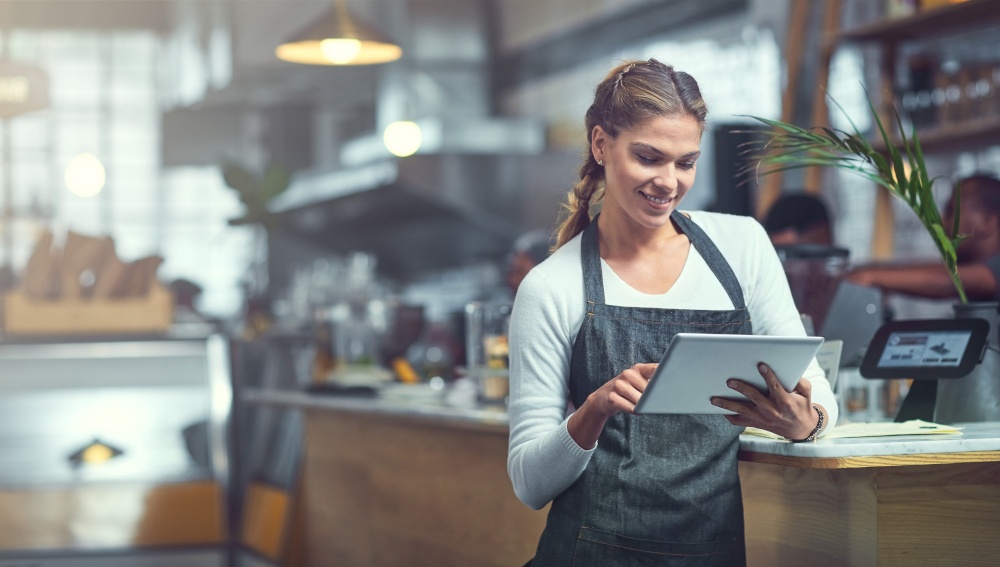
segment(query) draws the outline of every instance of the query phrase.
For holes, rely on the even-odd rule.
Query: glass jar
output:
[[[820,245],[796,244],[775,247],[783,266],[794,301],[800,313],[809,317],[803,317],[803,322],[810,321],[814,332],[822,329],[830,306],[848,264],[848,250],[841,248]]]
[[[512,304],[505,303],[470,302],[465,308],[466,322],[466,354],[468,374],[477,384],[479,401],[490,404],[506,403],[509,390],[509,361],[508,334]]]

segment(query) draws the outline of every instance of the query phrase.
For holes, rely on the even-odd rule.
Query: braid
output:
[[[617,92],[621,87],[623,78],[634,68],[635,64],[634,62],[629,64],[620,71],[616,76],[613,87],[614,91]]]
[[[579,169],[580,180],[574,186],[568,197],[567,201],[563,206],[566,217],[559,227],[557,233],[557,242],[553,248],[557,249],[581,232],[591,223],[589,208],[592,201],[599,201],[603,196],[602,185],[603,169],[589,153],[588,148],[588,158]]]

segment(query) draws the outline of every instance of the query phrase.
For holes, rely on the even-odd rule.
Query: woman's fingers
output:
[[[745,397],[746,401],[729,400],[722,398],[713,398],[712,403],[737,414],[724,416],[731,424],[739,426],[752,426],[767,430],[789,438],[801,438],[806,425],[815,426],[814,413],[811,406],[811,383],[805,378],[800,379],[795,388],[790,392],[786,391],[770,368],[765,364],[761,363],[758,368],[767,385],[767,392],[763,392],[746,382],[736,379],[730,379],[727,383],[732,389]]]
[[[726,400],[722,398],[713,398],[712,402],[716,405],[725,409],[736,412],[740,417],[727,416],[730,422],[739,425],[746,425],[754,416],[771,418],[776,413],[780,413],[779,409],[784,403],[788,394],[768,365],[760,362],[758,369],[764,379],[768,392],[762,392],[756,387],[744,381],[735,378],[727,380],[727,386],[740,394],[748,400],[746,402],[740,401]]]
[[[811,400],[811,382],[805,378],[801,378],[793,391],[799,394],[804,397],[808,400]]]
[[[657,363],[642,363],[625,370],[607,384],[607,399],[609,404],[618,411],[632,412],[645,389],[657,366]]]
[[[762,392],[755,387],[744,381],[736,379],[729,379],[727,382],[727,386],[745,397],[753,404],[757,406],[764,405],[768,397],[768,395]]]
[[[766,364],[762,362],[758,364],[758,370],[764,379],[770,393],[772,397],[787,394],[787,392],[781,384],[773,370]]]
[[[646,386],[651,378],[657,365],[656,363],[635,364],[632,368],[625,370],[622,374],[628,381],[630,385],[637,389],[640,393],[644,391]]]

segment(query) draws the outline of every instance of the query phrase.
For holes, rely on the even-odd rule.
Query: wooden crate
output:
[[[139,298],[84,300],[39,301],[28,298],[21,291],[14,291],[5,295],[3,309],[5,332],[10,335],[45,335],[158,333],[166,331],[171,325],[173,313],[173,296],[167,288],[155,284],[147,296]]]

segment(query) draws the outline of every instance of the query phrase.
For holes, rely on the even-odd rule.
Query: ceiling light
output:
[[[279,59],[296,63],[318,65],[364,65],[384,63],[398,59],[402,56],[402,49],[390,39],[374,28],[351,15],[346,4],[346,0],[337,0],[333,8],[318,21],[310,25],[284,43],[277,47],[276,55]]]
[[[106,181],[106,176],[104,167],[100,160],[92,154],[87,152],[77,155],[68,165],[64,176],[66,185],[73,194],[82,197],[93,197],[101,191]]]
[[[412,155],[420,148],[422,141],[422,134],[420,126],[416,123],[411,121],[397,121],[388,125],[384,131],[383,136],[383,140],[386,147],[391,153],[399,157],[404,157]]]
[[[85,445],[70,455],[68,459],[72,465],[76,466],[85,465],[95,465],[102,464],[112,459],[123,455],[124,451],[121,449],[106,443],[98,439],[94,439],[93,441]]]

